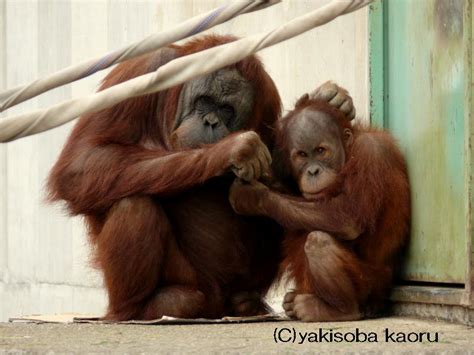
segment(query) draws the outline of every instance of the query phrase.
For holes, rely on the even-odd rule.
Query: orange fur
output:
[[[96,113],[85,115],[78,121],[49,177],[48,188],[51,201],[64,200],[71,214],[85,216],[98,267],[103,271],[109,298],[108,318],[117,320],[158,318],[164,314],[182,317],[220,317],[229,313],[229,299],[232,293],[254,291],[263,294],[271,283],[277,270],[279,241],[272,238],[262,242],[257,236],[273,228],[270,222],[261,220],[249,222],[247,218],[237,216],[232,212],[227,196],[231,180],[224,176],[223,168],[233,145],[233,134],[214,144],[197,149],[173,149],[169,143],[182,85],[165,91],[129,99]],[[280,115],[281,105],[276,87],[257,57],[251,56],[232,66],[253,85],[255,96],[253,111],[244,129],[257,131],[269,146],[273,145],[273,125]],[[174,45],[123,63],[114,68],[104,81],[101,90],[137,76],[154,71],[172,59],[232,41],[234,37],[206,36],[178,46]]]
[[[305,200],[295,189],[292,195],[273,194],[273,203],[267,203],[265,214],[277,220],[287,231],[284,241],[284,259],[281,266],[282,273],[286,269],[296,284],[296,294],[315,294],[312,305],[321,308],[315,310],[315,320],[343,319],[345,310],[352,309],[348,305],[355,301],[361,311],[370,314],[379,310],[386,300],[400,252],[408,237],[410,214],[409,185],[405,161],[394,139],[388,132],[356,124],[352,127],[354,142],[350,147],[346,147],[346,161],[338,180],[325,194],[315,201]],[[288,180],[289,172],[284,170],[289,168],[288,137],[289,123],[298,118],[298,113],[308,107],[328,113],[342,129],[351,125],[338,110],[321,101],[304,100],[298,103],[295,109],[280,121],[277,136],[277,146],[284,162],[279,167],[281,176]],[[325,243],[319,261],[304,252],[308,234],[313,231],[322,231],[333,235],[333,240],[328,247]],[[362,233],[353,240],[344,236],[343,226],[347,220]],[[311,262],[318,266],[315,271],[308,268]],[[327,273],[318,270],[329,269]],[[334,277],[328,280],[328,274]]]

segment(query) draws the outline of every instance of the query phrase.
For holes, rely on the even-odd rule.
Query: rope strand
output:
[[[369,4],[373,0],[334,0],[328,4],[314,11],[286,23],[272,31],[248,37],[226,44],[189,55],[175,59],[155,71],[129,80],[88,96],[63,102],[46,109],[42,109],[0,120],[0,142],[6,142],[54,128],[64,124],[86,113],[97,111],[112,106],[125,99],[159,91],[184,83],[198,76],[204,75],[239,61],[258,51],[296,36],[331,21],[337,17],[357,10]]]
[[[27,100],[58,87],[84,78],[113,65],[158,49],[182,39],[186,38],[225,22],[235,17],[248,12],[257,11],[280,2],[282,0],[238,0],[218,8],[206,14],[195,17],[171,29],[149,36],[142,40],[131,44],[118,50],[109,53],[104,56],[86,61],[76,65],[63,69],[44,78],[38,79],[28,85],[20,86],[0,93],[0,112]]]

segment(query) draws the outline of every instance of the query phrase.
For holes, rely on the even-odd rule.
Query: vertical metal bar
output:
[[[385,86],[385,30],[384,11],[385,7],[384,0],[378,0],[369,6],[369,69],[370,91],[370,120],[371,124],[382,128],[386,127],[385,112],[386,99]]]

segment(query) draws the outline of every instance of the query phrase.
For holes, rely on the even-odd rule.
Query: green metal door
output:
[[[472,41],[471,43],[472,9],[470,0],[390,0],[378,2],[372,6],[370,16],[371,48],[371,121],[390,130],[398,139],[407,159],[411,184],[412,212],[411,239],[403,272],[404,279],[417,281],[465,283],[469,272],[471,225],[470,199],[471,195],[470,128],[472,71],[471,58]]]

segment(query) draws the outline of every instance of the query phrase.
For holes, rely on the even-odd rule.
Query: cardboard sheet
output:
[[[277,314],[271,314],[246,317],[225,317],[218,319],[204,319],[206,318],[189,319],[177,318],[165,316],[159,319],[145,321],[139,320],[135,320],[116,322],[103,320],[99,317],[91,315],[85,315],[71,313],[67,314],[41,315],[32,315],[9,318],[9,322],[21,322],[44,323],[77,323],[100,324],[136,324],[143,325],[166,324],[191,324],[242,323],[274,321],[282,321],[289,320],[286,316]]]

